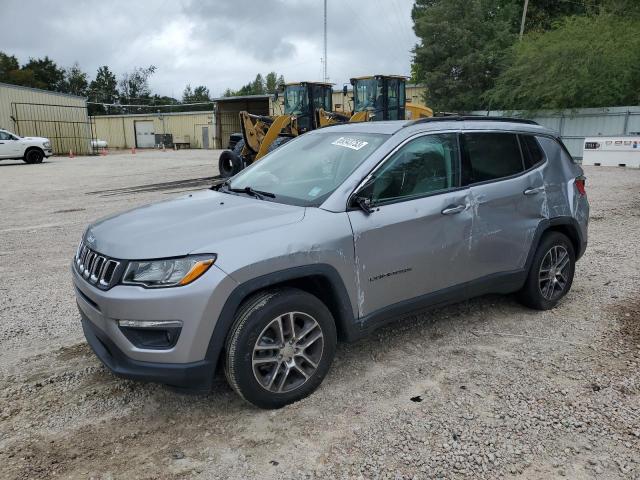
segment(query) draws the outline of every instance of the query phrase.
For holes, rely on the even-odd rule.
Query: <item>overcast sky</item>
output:
[[[287,81],[322,80],[323,0],[184,0],[162,1],[132,0],[84,1],[46,0],[3,0],[0,18],[0,51],[16,55],[22,64],[30,57],[49,56],[61,66],[67,67],[77,61],[92,79],[98,66],[108,65],[118,76],[136,66],[156,65],[157,71],[150,81],[153,92],[180,98],[186,84],[207,86],[213,95],[218,96],[228,87],[238,89],[260,73],[274,71],[284,75]],[[411,50],[416,41],[410,16],[412,0],[328,0],[328,75],[338,89],[353,76],[381,73],[409,75]]]

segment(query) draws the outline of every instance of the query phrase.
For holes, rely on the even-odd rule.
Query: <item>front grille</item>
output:
[[[118,269],[120,262],[100,254],[90,248],[82,241],[77,250],[74,260],[76,270],[87,282],[105,290],[111,287],[116,280]]]

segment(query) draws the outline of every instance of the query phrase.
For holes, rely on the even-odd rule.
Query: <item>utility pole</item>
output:
[[[519,36],[519,40],[522,40],[524,31],[526,16],[527,15],[528,3],[529,0],[525,0],[524,2],[524,6],[522,15],[520,31]]]
[[[323,73],[324,81],[328,83],[327,64],[327,0],[324,0],[324,43],[323,66]]]

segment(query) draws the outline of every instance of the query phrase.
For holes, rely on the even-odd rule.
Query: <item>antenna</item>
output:
[[[329,80],[327,72],[327,0],[324,0],[324,43],[323,66],[323,72],[324,82],[328,82]]]

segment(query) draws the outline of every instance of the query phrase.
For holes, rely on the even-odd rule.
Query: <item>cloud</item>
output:
[[[279,72],[289,81],[322,80],[323,9],[321,0],[218,0],[214,2],[191,0],[154,2],[148,1],[114,0],[109,2],[29,0],[4,0],[0,24],[0,50],[15,55],[24,63],[31,57],[49,56],[64,68],[76,62],[92,77],[99,66],[107,65],[119,75],[138,66],[157,65],[157,70],[150,81],[154,92],[179,98],[186,84],[207,86],[214,95],[221,95],[226,88],[238,88],[253,79],[257,73]],[[328,0],[328,71],[330,79],[338,88],[352,76],[379,73],[408,75],[412,48],[417,40],[413,32],[410,16],[412,0]]]

